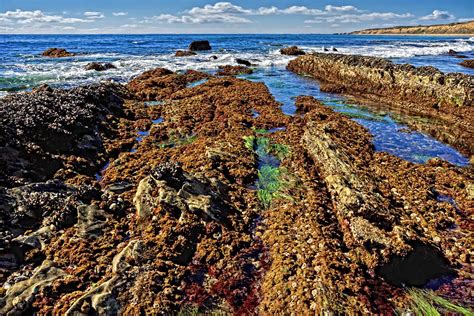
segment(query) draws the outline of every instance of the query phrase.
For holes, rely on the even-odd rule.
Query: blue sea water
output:
[[[282,102],[282,111],[291,116],[294,112],[293,97],[300,95],[313,95],[341,112],[354,111],[354,106],[348,106],[342,96],[321,93],[317,82],[289,73],[284,67],[294,57],[281,55],[278,49],[290,45],[297,45],[307,51],[324,52],[323,47],[330,48],[335,47],[341,54],[356,54],[389,58],[398,63],[408,63],[418,66],[434,66],[444,72],[461,72],[474,75],[474,70],[459,65],[460,59],[446,54],[451,49],[474,59],[474,38],[464,37],[442,37],[418,36],[414,37],[392,36],[312,35],[0,35],[0,96],[11,92],[28,90],[43,83],[58,87],[69,87],[106,80],[125,82],[144,71],[156,67],[164,67],[174,70],[199,69],[214,72],[219,65],[235,64],[236,58],[247,59],[257,66],[254,74],[245,77],[251,80],[263,81],[278,101]],[[467,165],[469,160],[450,147],[418,132],[407,133],[398,131],[405,127],[395,121],[387,112],[380,121],[380,116],[364,108],[356,108],[360,113],[355,119],[370,130],[373,135],[376,148],[399,156],[412,162],[421,163],[432,157],[439,157],[459,165]],[[173,56],[176,50],[186,48],[192,40],[208,39],[213,47],[212,51],[200,53],[196,56],[177,58]],[[40,53],[50,47],[64,48],[78,54],[74,57],[57,59],[43,58]],[[102,72],[84,70],[84,66],[91,61],[113,63],[117,68]]]

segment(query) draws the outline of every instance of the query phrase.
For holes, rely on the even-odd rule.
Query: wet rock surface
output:
[[[471,60],[465,60],[460,63],[460,65],[466,67],[470,68],[474,68],[474,60],[470,59]]]
[[[103,63],[91,62],[93,63],[89,63],[85,66],[85,70],[105,71],[108,70],[117,68],[112,64],[110,63]]]
[[[209,41],[205,40],[200,40],[202,41],[193,41],[189,46],[189,50],[192,51],[201,51],[210,50],[212,49],[210,45]]]
[[[403,65],[395,64],[385,59],[373,57],[316,53],[300,57],[289,63],[288,69],[300,74],[305,74],[320,80],[325,91],[344,93],[351,95],[370,105],[388,108],[394,112],[410,116],[420,116],[418,120],[414,119],[405,122],[411,127],[426,132],[440,140],[454,146],[469,156],[473,155],[474,131],[473,121],[474,113],[474,80],[472,76],[456,73],[445,74],[432,67],[415,67],[407,64]]]
[[[49,48],[42,53],[42,56],[54,58],[69,57],[75,56],[75,54],[73,53],[71,53],[64,49],[60,48]]]
[[[177,52],[176,50],[175,57],[184,57],[198,55],[194,52],[189,50],[185,51],[181,50],[178,50]]]
[[[252,74],[253,70],[250,68],[242,66],[236,66],[227,65],[223,66],[219,66],[218,69],[217,75],[224,76],[233,76],[243,74]]]
[[[242,65],[249,67],[252,65],[250,61],[238,58],[237,57],[236,62],[237,64]]]
[[[45,135],[66,134],[75,145],[85,133],[97,141],[88,155],[78,155],[76,146],[55,149],[61,157],[76,156],[95,167],[47,172],[30,168],[30,164],[14,165],[7,159],[8,171],[0,189],[0,283],[0,313],[99,315],[177,314],[189,311],[244,315],[293,313],[298,314],[392,314],[396,308],[406,311],[410,299],[405,286],[425,286],[448,276],[450,281],[436,286],[438,295],[472,306],[469,296],[471,275],[472,166],[461,168],[434,159],[423,165],[416,165],[374,150],[369,132],[361,126],[310,97],[296,97],[297,116],[286,116],[265,85],[228,76],[220,77],[194,71],[178,73],[158,68],[136,77],[125,88],[109,85],[37,92],[4,98],[0,108],[11,118],[19,117]],[[17,119],[21,133],[5,120],[3,141],[9,146],[8,153],[29,162],[29,152],[21,145],[31,142],[47,153],[54,151],[38,133],[29,133]],[[37,107],[28,114],[65,108],[52,124],[39,114],[29,121],[25,104]],[[77,107],[67,105],[70,97],[78,100]],[[203,79],[207,81],[192,87],[188,84]],[[36,176],[17,176],[32,170]],[[455,200],[453,204],[439,196],[448,196]],[[272,199],[263,200],[268,191]]]
[[[174,73],[166,69],[158,68],[153,70],[147,71],[133,79],[128,85],[128,89],[135,94],[138,99],[143,100],[160,100],[166,96],[185,88],[187,84],[210,77],[205,73],[188,69],[185,74]]]
[[[284,55],[296,56],[305,55],[306,53],[301,49],[300,49],[296,46],[290,46],[292,47],[282,48],[280,51],[281,54]]]
[[[113,128],[104,122],[108,116],[124,116],[121,107],[123,101],[121,97],[121,87],[113,84],[102,84],[76,88],[69,90],[61,90],[41,89],[31,93],[22,93],[5,97],[0,100],[0,122],[1,126],[0,147],[0,185],[10,186],[16,184],[26,183],[30,181],[45,181],[61,170],[69,172],[78,171],[87,174],[88,168],[91,172],[100,160],[100,156],[106,152],[104,145],[104,138],[113,134]]]

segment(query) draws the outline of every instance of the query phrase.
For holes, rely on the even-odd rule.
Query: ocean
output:
[[[338,111],[348,114],[371,131],[374,136],[374,145],[378,150],[385,151],[416,163],[423,163],[436,156],[458,165],[469,165],[469,160],[454,149],[424,134],[417,132],[405,133],[405,127],[388,113],[381,113],[346,102],[344,96],[321,93],[316,81],[294,75],[284,68],[293,57],[281,55],[278,51],[283,47],[295,44],[306,51],[324,52],[324,48],[334,49],[343,54],[356,54],[388,58],[397,63],[408,63],[418,66],[433,66],[444,72],[460,72],[474,75],[474,70],[459,65],[461,59],[447,54],[449,50],[454,50],[470,58],[474,58],[474,38],[464,37],[420,36],[365,36],[343,35],[0,35],[0,96],[11,92],[28,90],[43,83],[56,87],[69,87],[109,80],[125,82],[146,70],[158,67],[164,67],[175,71],[193,69],[214,72],[218,65],[236,64],[236,58],[245,59],[256,65],[255,73],[244,78],[264,82],[278,101],[282,103],[282,111],[290,116],[294,114],[293,98],[299,95],[312,95]],[[185,49],[193,40],[209,40],[213,50],[189,57],[173,57],[177,49]],[[78,56],[57,59],[41,57],[41,52],[51,47],[64,48]],[[118,68],[102,72],[87,71],[83,68],[90,62],[111,62]]]

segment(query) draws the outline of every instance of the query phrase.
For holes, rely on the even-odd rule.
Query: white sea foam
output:
[[[30,55],[22,57],[29,60],[34,58],[34,62],[17,63],[8,67],[3,71],[0,84],[21,89],[27,89],[45,83],[56,85],[77,85],[91,83],[106,79],[111,79],[121,82],[127,81],[146,70],[158,67],[163,67],[174,71],[187,69],[208,70],[216,69],[220,65],[237,65],[236,60],[238,58],[247,60],[258,67],[286,66],[294,57],[279,54],[280,47],[271,47],[267,51],[259,52],[216,51],[200,53],[196,56],[182,57],[174,57],[174,54],[149,54],[145,55],[116,53],[97,54],[99,53],[80,55],[65,59],[57,60]],[[450,49],[460,52],[474,51],[474,38],[443,41],[419,41],[414,40],[406,41],[382,41],[377,45],[359,46],[355,45],[347,46],[335,46],[340,54],[354,54],[390,58],[407,58],[417,56],[442,55],[447,53]],[[111,62],[118,68],[101,72],[84,70],[86,64],[92,61],[104,61]],[[322,52],[322,46],[301,46],[301,48],[309,52],[313,51]],[[217,55],[217,59],[210,58]]]
[[[406,58],[420,56],[427,56],[442,55],[448,53],[449,50],[454,50],[458,52],[468,52],[474,50],[474,42],[469,39],[456,39],[458,40],[447,42],[419,42],[415,41],[405,42],[391,42],[386,44],[365,46],[337,47],[338,53],[345,54],[352,54],[388,58]],[[324,52],[322,47],[302,46],[301,48],[307,51]]]

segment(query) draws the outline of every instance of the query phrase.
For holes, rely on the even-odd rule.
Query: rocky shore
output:
[[[472,166],[461,168],[436,159],[420,166],[375,150],[368,130],[310,97],[300,96],[295,101],[299,115],[287,116],[264,84],[228,76],[252,71],[248,68],[227,66],[216,76],[192,70],[182,74],[161,68],[145,71],[124,86],[108,83],[65,90],[44,87],[33,92],[16,94],[0,99],[0,230],[0,315],[32,314],[87,315],[192,314],[206,313],[246,315],[267,314],[392,314],[412,312],[428,303],[442,312],[465,311],[474,304],[469,295],[472,278],[472,218],[474,191]],[[458,96],[457,102],[439,97],[437,89],[430,97],[398,94],[401,87],[391,96],[425,108],[435,99],[448,114],[457,115],[458,109],[473,108],[464,78],[429,72],[445,79],[444,92]],[[288,66],[294,71],[318,75],[325,69],[315,65],[317,55],[301,57]],[[334,66],[334,73],[324,72],[328,82],[344,83],[337,71],[345,63],[326,59],[325,64]],[[402,76],[397,66],[384,64],[390,67],[393,79]],[[375,91],[382,98],[386,90],[381,86]],[[424,79],[422,69],[410,70]],[[410,88],[423,87],[406,80]],[[373,87],[369,77],[360,80]],[[472,147],[472,139],[462,138]]]
[[[382,109],[388,109],[401,115],[401,119],[411,127],[428,133],[440,140],[453,146],[471,157],[474,153],[474,96],[474,80],[472,76],[456,73],[445,74],[432,67],[416,67],[406,64],[395,64],[383,58],[350,55],[314,53],[310,55],[300,57],[290,62],[288,66],[289,70],[315,78],[321,81],[321,87],[322,91],[341,93],[351,95],[360,101]]]

